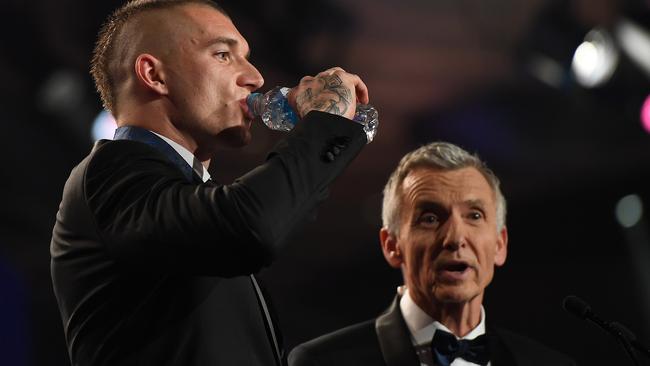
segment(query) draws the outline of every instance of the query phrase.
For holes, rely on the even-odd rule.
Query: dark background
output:
[[[614,214],[617,202],[625,195],[637,194],[645,204],[650,196],[650,137],[639,121],[640,106],[650,91],[649,75],[623,52],[611,80],[597,88],[582,88],[569,71],[573,53],[588,31],[596,27],[615,31],[624,18],[650,30],[650,5],[648,1],[586,0],[561,1],[539,0],[324,0],[220,1],[252,46],[252,61],[267,79],[263,91],[275,85],[295,85],[300,77],[336,65],[360,75],[370,88],[371,102],[379,109],[381,125],[377,136],[333,186],[330,197],[320,209],[318,219],[296,234],[279,260],[261,274],[278,311],[287,349],[305,340],[352,323],[372,318],[389,305],[402,274],[389,268],[380,253],[379,242],[381,188],[402,155],[426,142],[445,139],[480,154],[502,179],[509,210],[510,253],[506,265],[498,270],[485,298],[488,321],[531,336],[574,357],[581,364],[626,364],[624,352],[608,335],[562,311],[561,304],[565,295],[578,294],[604,317],[625,323],[643,341],[650,341],[650,283],[644,279],[650,266],[645,216],[633,229],[621,228]],[[88,72],[89,57],[100,24],[122,1],[42,0],[5,0],[0,10],[0,119],[2,128],[0,160],[0,365],[68,365],[63,330],[49,276],[49,240],[64,182],[72,167],[91,149],[90,126],[101,107]],[[227,183],[260,163],[281,135],[256,124],[253,144],[240,151],[222,151],[210,167],[214,178]],[[545,59],[555,65],[555,82],[545,82],[539,66]]]

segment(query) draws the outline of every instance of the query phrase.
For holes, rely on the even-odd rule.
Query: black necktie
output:
[[[481,365],[486,365],[489,361],[489,355],[487,343],[487,338],[484,334],[471,340],[457,340],[455,336],[443,330],[436,329],[431,344],[431,348],[433,357],[437,364],[441,366],[448,366],[458,357],[470,362]]]

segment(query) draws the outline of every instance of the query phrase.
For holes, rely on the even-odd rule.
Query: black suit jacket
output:
[[[375,319],[350,326],[299,345],[289,355],[289,366],[348,366],[356,365],[379,366],[420,366],[420,361],[411,342],[410,334],[399,308],[399,298],[397,296],[387,311]],[[569,358],[535,341],[508,331],[488,327],[487,334],[491,355],[491,366],[567,366],[575,364]]]
[[[158,149],[134,140],[99,141],[88,155],[72,172],[65,186],[51,241],[51,271],[54,289],[62,316],[66,340],[73,365],[184,365],[274,365],[279,356],[274,347],[268,319],[253,278],[248,276],[270,263],[289,233],[327,194],[328,184],[341,173],[367,142],[361,126],[344,118],[320,112],[311,112],[271,153],[265,163],[227,186],[188,180],[180,166]]]

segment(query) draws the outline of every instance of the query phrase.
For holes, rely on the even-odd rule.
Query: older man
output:
[[[376,319],[348,327],[303,344],[292,351],[289,360],[292,366],[319,365],[378,365],[397,366],[438,365],[442,366],[481,365],[501,366],[510,365],[572,365],[570,359],[532,340],[486,324],[486,312],[482,305],[485,290],[493,278],[494,268],[506,263],[508,236],[505,224],[506,203],[499,187],[499,180],[479,158],[450,143],[432,143],[407,154],[401,161],[385,186],[382,213],[383,227],[380,231],[380,242],[386,260],[393,268],[402,268],[405,284],[387,311]]]
[[[92,62],[92,73],[105,106],[115,115],[118,125],[114,141],[101,140],[73,171],[66,183],[51,242],[51,271],[72,365],[122,365],[278,365],[283,363],[282,342],[268,306],[253,274],[270,263],[295,225],[326,197],[328,184],[342,172],[367,142],[362,126],[351,121],[357,102],[368,103],[367,88],[357,76],[334,67],[313,77],[304,77],[288,96],[302,121],[270,154],[266,162],[228,186],[212,182],[206,168],[216,150],[224,146],[243,146],[250,141],[251,116],[245,102],[248,95],[263,84],[262,76],[248,60],[249,46],[230,19],[215,3],[207,0],[135,0],[116,10],[101,30]]]

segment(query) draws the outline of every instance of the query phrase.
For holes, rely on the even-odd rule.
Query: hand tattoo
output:
[[[349,89],[343,85],[341,78],[337,75],[318,76],[313,80],[319,84],[315,90],[308,88],[302,93],[298,95],[296,101],[299,107],[301,115],[304,115],[311,110],[317,110],[339,115],[345,115],[351,103],[351,93]]]

